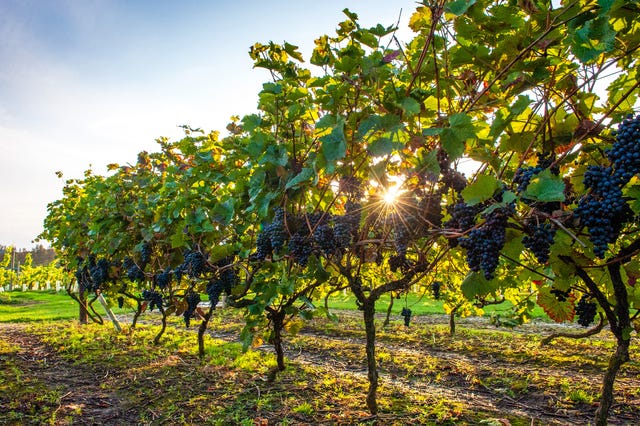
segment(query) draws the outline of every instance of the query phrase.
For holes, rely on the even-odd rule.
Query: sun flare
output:
[[[386,189],[386,190],[383,196],[383,199],[386,204],[391,205],[396,203],[402,191],[401,191],[399,186],[391,186]]]

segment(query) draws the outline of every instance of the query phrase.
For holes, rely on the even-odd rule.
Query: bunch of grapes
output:
[[[404,270],[408,265],[406,257],[406,255],[393,255],[395,256],[390,256],[388,261],[389,267],[392,272],[395,272],[399,270]]]
[[[616,140],[611,149],[607,150],[606,154],[609,160],[613,163],[614,170],[614,176],[620,181],[621,185],[626,185],[632,177],[640,172],[640,114],[635,117],[631,113],[619,126],[615,133]]]
[[[411,309],[405,307],[402,309],[401,316],[405,317],[404,318],[404,325],[407,327],[409,327],[412,315],[412,313]]]
[[[348,198],[354,200],[360,200],[364,195],[364,191],[362,187],[362,181],[354,176],[342,176],[339,181],[339,191],[347,195]]]
[[[149,302],[149,308],[152,312],[155,307],[162,311],[163,301],[162,295],[158,292],[153,290],[148,290],[146,289],[142,291],[142,299]]]
[[[313,247],[309,238],[297,231],[290,239],[288,245],[289,252],[295,262],[304,267],[307,263],[309,258],[313,251]]]
[[[594,321],[597,311],[597,304],[591,301],[589,295],[583,295],[576,306],[576,313],[578,316],[578,322],[581,326],[586,327],[590,325]]]
[[[522,242],[527,249],[531,250],[539,263],[544,264],[549,260],[550,248],[554,241],[556,230],[554,227],[547,223],[542,223],[540,224],[535,224],[529,227],[530,231],[530,235],[525,235],[522,240]]]
[[[169,284],[171,280],[171,270],[172,269],[168,268],[164,270],[166,271],[160,272],[160,273],[156,275],[155,280],[156,283],[161,290],[164,290]]]
[[[122,309],[124,305],[124,297],[120,296],[117,299],[118,308]]]
[[[611,148],[606,151],[606,155],[611,162],[611,167],[599,166],[590,166],[585,173],[583,179],[585,186],[591,191],[580,199],[575,213],[589,230],[590,239],[594,246],[594,254],[600,258],[604,258],[608,245],[616,240],[624,224],[630,221],[633,217],[633,213],[622,196],[622,189],[630,180],[634,176],[640,173],[640,116],[629,115],[619,126],[616,135],[616,139]]]
[[[445,187],[453,189],[456,193],[460,193],[467,185],[467,180],[465,176],[461,173],[451,168],[441,170],[442,177],[441,181]]]
[[[439,281],[433,281],[431,285],[431,288],[432,294],[435,300],[439,300],[441,295],[440,294],[441,287],[442,283]]]
[[[285,221],[285,214],[283,208],[277,208],[275,211],[274,218],[271,224],[270,224],[265,227],[265,231],[269,238],[272,250],[277,253],[281,251],[288,236]]]
[[[195,316],[195,312],[201,300],[200,294],[190,291],[185,295],[185,299],[187,303],[187,309],[184,311],[183,316],[185,323],[186,327],[190,327],[190,320]]]
[[[550,289],[550,293],[554,295],[557,301],[561,302],[565,302],[569,296],[570,295],[570,291],[569,290],[565,291],[555,288]]]
[[[586,171],[583,179],[586,187],[591,191],[580,199],[575,214],[581,219],[581,223],[588,228],[591,241],[594,245],[594,252],[598,258],[604,258],[609,243],[613,243],[617,238],[624,223],[630,220],[633,215],[622,196],[622,185],[620,179],[616,177],[612,168],[601,166],[591,166]]]
[[[537,153],[537,162],[536,166],[520,167],[522,168],[517,169],[513,179],[513,183],[518,184],[517,190],[516,188],[517,193],[521,193],[526,190],[532,178],[544,170],[550,167],[554,160],[553,154],[545,154]],[[552,174],[559,175],[559,168],[555,165],[551,170]]]
[[[448,229],[454,229],[460,232],[466,232],[475,226],[476,215],[482,210],[482,205],[468,205],[461,200],[460,200],[454,204],[447,207],[448,212],[452,217],[444,223],[444,227]],[[449,243],[452,248],[458,245],[458,238],[449,239]]]
[[[273,249],[271,243],[270,237],[268,231],[265,226],[258,234],[256,242],[256,251],[250,255],[250,260],[263,261],[272,254]]]
[[[329,255],[334,252],[336,244],[334,238],[334,230],[329,224],[323,223],[316,227],[313,233],[313,239],[318,247],[325,255]]]
[[[396,250],[397,254],[402,257],[406,257],[408,246],[411,241],[411,232],[408,228],[407,224],[397,220],[394,229],[394,243]]]
[[[95,259],[90,259],[89,272],[91,276],[92,286],[92,290],[97,290],[101,285],[107,281],[110,264],[106,259],[101,259],[97,262],[95,262]]]
[[[193,278],[197,278],[203,275],[207,270],[207,262],[206,258],[204,254],[197,250],[193,250],[186,253],[183,264],[183,269],[189,276]]]
[[[146,243],[145,242],[142,246],[140,259],[142,264],[145,265],[151,260],[151,256],[152,252],[150,244]]]
[[[484,215],[485,223],[479,227],[471,230],[467,236],[459,238],[459,243],[461,247],[466,249],[467,253],[466,260],[470,269],[475,272],[483,271],[486,279],[491,280],[494,276],[494,272],[499,262],[499,256],[506,240],[506,227],[508,219],[513,212],[513,206],[509,206],[497,208]]]
[[[209,299],[211,307],[216,307],[219,301],[220,296],[224,290],[224,285],[222,281],[218,279],[213,279],[207,283],[206,289]]]
[[[91,290],[92,285],[89,272],[87,266],[85,265],[83,266],[78,266],[75,272],[75,276],[79,287],[82,292],[84,289]]]
[[[123,260],[123,267],[126,269],[129,280],[136,282],[141,282],[145,280],[145,275],[143,271],[131,258],[128,257]]]

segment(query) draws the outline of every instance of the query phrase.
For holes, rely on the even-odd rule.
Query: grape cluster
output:
[[[198,278],[204,274],[207,270],[207,262],[206,258],[204,254],[197,250],[193,250],[186,253],[184,257],[184,261],[181,267],[191,278]]]
[[[608,158],[611,162],[611,167],[599,166],[590,166],[586,171],[583,178],[584,185],[591,191],[579,200],[575,214],[589,230],[590,240],[594,245],[594,254],[600,258],[604,258],[608,245],[616,240],[624,224],[633,219],[633,213],[622,196],[622,189],[630,180],[634,176],[640,173],[640,116],[629,115],[619,126],[616,134],[616,139],[611,148],[605,151]]]
[[[407,252],[408,246],[411,240],[412,234],[408,227],[408,223],[404,223],[398,216],[393,230],[394,236],[394,243],[396,251],[399,256],[405,257]]]
[[[607,150],[606,154],[608,158],[613,164],[615,170],[614,175],[620,182],[624,186],[632,177],[640,172],[640,115],[634,117],[631,113],[619,126],[615,134],[616,140],[611,149]]]
[[[444,223],[444,227],[448,229],[454,229],[460,232],[466,232],[475,226],[476,215],[482,210],[482,205],[468,205],[461,200],[460,200],[454,204],[447,207],[447,210],[451,217],[449,220]],[[458,243],[458,238],[453,238],[449,240],[449,245],[454,248]]]
[[[250,255],[250,260],[258,261],[262,261],[271,255],[273,251],[269,235],[266,229],[264,229],[258,233],[256,244],[256,251]]]
[[[590,325],[594,321],[597,311],[597,304],[591,301],[589,295],[583,295],[576,306],[576,313],[578,316],[578,322],[581,326],[586,327]]]
[[[467,185],[467,180],[463,174],[451,168],[451,162],[446,151],[441,150],[437,153],[437,157],[442,177],[441,181],[445,187],[450,188],[459,194]]]
[[[393,255],[395,256],[390,256],[388,260],[389,267],[392,272],[396,272],[396,271],[405,269],[408,265],[408,263],[405,255]]]
[[[184,319],[186,327],[190,327],[190,320],[195,316],[195,312],[201,300],[200,294],[190,291],[185,295],[185,299],[187,303],[187,307],[183,314]]]
[[[431,288],[432,294],[435,300],[440,300],[440,296],[441,296],[440,292],[442,284],[440,281],[433,281],[431,285]]]
[[[87,266],[83,265],[78,267],[75,272],[75,275],[80,291],[84,291],[86,289],[91,291],[92,284]]]
[[[465,176],[461,173],[453,169],[447,169],[441,170],[442,178],[441,182],[442,182],[444,186],[453,189],[456,193],[460,193],[467,185],[467,180]]]
[[[94,256],[89,256],[89,273],[91,277],[91,283],[89,290],[93,291],[98,290],[100,286],[108,280],[110,263],[107,259],[101,259],[96,262]]]
[[[148,290],[146,289],[142,291],[142,299],[149,302],[149,308],[151,311],[156,307],[162,311],[163,301],[162,295],[158,292],[153,290]]]
[[[281,209],[276,210],[274,220],[270,223],[266,224],[258,234],[256,242],[256,251],[250,255],[250,260],[261,262],[273,254],[285,249],[290,258],[300,265],[305,266],[311,254],[317,253],[329,256],[348,247],[357,233],[360,221],[360,205],[348,200],[345,206],[346,211],[345,215],[332,215],[317,212],[299,215],[287,215],[285,221],[285,212]]]
[[[362,187],[362,181],[354,176],[342,176],[339,181],[339,191],[343,193],[348,196],[352,200],[360,200],[364,195],[364,191]]]
[[[151,260],[151,256],[152,252],[151,247],[147,242],[142,245],[140,259],[142,264],[145,265]]]
[[[313,247],[309,238],[304,235],[300,232],[296,232],[290,239],[288,244],[289,252],[295,262],[304,267],[307,263],[308,259],[313,252]]]
[[[561,302],[565,302],[569,296],[569,290],[565,291],[555,288],[550,289],[550,293],[554,295],[557,301]]]
[[[548,168],[553,164],[554,160],[553,154],[545,154],[537,153],[537,162],[536,166],[528,166],[517,169],[513,179],[513,182],[519,186],[516,188],[517,193],[521,193],[526,190],[532,178],[544,170]],[[559,175],[559,168],[555,165],[551,170],[552,174]]]
[[[322,253],[326,255],[330,255],[334,251],[335,247],[335,237],[333,228],[329,224],[323,223],[317,226],[313,232],[313,239]]]
[[[590,166],[585,173],[583,179],[586,187],[591,191],[579,200],[575,213],[580,219],[582,224],[588,228],[591,241],[594,245],[594,254],[600,258],[604,258],[608,245],[616,240],[623,225],[632,218],[632,214],[622,195],[622,189],[623,183],[615,175],[614,169],[602,166]]]
[[[210,305],[215,308],[219,301],[220,296],[224,290],[224,286],[222,282],[218,279],[213,279],[207,283],[206,292],[209,298]]]
[[[165,271],[161,272],[155,276],[155,281],[158,287],[162,290],[164,290],[169,284],[171,280],[171,272],[170,268],[165,269]]]
[[[127,273],[129,280],[136,282],[141,282],[145,280],[145,275],[142,269],[129,257],[126,257],[123,262],[123,266]]]
[[[412,315],[412,312],[410,308],[404,307],[401,312],[401,316],[403,316],[404,320],[404,325],[409,328]]]
[[[550,248],[554,241],[556,230],[551,224],[545,223],[541,223],[539,224],[535,224],[528,226],[530,235],[525,235],[522,240],[522,242],[527,249],[531,250],[539,263],[544,264],[549,260]]]
[[[513,212],[513,205],[497,208],[483,215],[485,222],[477,228],[471,230],[467,236],[458,239],[459,245],[467,250],[466,260],[470,269],[475,272],[482,270],[486,279],[491,280],[494,276],[494,271],[498,265],[500,252],[504,245],[506,240],[506,227],[508,219]]]
[[[124,297],[120,296],[117,299],[118,308],[122,309],[124,305]]]

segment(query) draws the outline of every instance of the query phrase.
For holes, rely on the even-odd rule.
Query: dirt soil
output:
[[[513,359],[502,358],[497,347],[495,356],[472,351],[453,351],[420,342],[399,342],[387,337],[379,337],[377,345],[378,353],[393,353],[392,359],[380,360],[380,380],[400,395],[406,392],[420,392],[496,414],[496,418],[511,415],[531,419],[531,424],[582,425],[591,423],[597,404],[593,403],[566,404],[559,389],[549,389],[533,383],[527,385],[526,392],[515,394],[490,384],[495,375],[525,380],[534,376],[538,381],[566,379],[587,384],[598,391],[603,371],[601,366],[590,363],[569,362],[546,368],[534,359],[524,359],[515,364]],[[20,348],[10,356],[12,362],[31,376],[35,376],[48,387],[58,389],[61,396],[56,412],[56,424],[84,424],[127,425],[137,424],[141,414],[117,394],[117,389],[103,389],[100,385],[111,375],[122,374],[117,371],[105,371],[94,365],[74,364],[64,359],[35,335],[28,333],[24,324],[0,324],[0,338]],[[298,336],[288,338],[285,353],[288,361],[334,371],[336,376],[354,376],[366,381],[366,369],[363,362],[364,339],[356,333],[332,332],[310,326],[302,329]],[[633,361],[630,368],[623,368],[616,382],[616,399],[609,421],[613,425],[640,425],[640,365]],[[424,360],[434,363],[438,367],[429,366],[408,371],[409,360]],[[230,341],[237,340],[237,333],[210,331],[214,337]],[[9,396],[0,394],[0,412],[4,411]],[[423,322],[445,323],[446,317],[419,320]],[[273,349],[267,344],[258,349],[269,352]],[[485,322],[472,325],[479,328],[488,327]],[[533,328],[522,332],[539,332],[540,328]],[[3,421],[0,413],[0,424],[21,424]]]

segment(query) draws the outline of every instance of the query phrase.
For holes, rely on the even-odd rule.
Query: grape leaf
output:
[[[470,205],[474,205],[484,201],[490,199],[501,184],[495,177],[488,175],[480,175],[474,183],[466,187],[461,193],[465,202]]]
[[[538,288],[537,304],[543,308],[543,309],[551,319],[558,323],[566,321],[572,321],[575,315],[575,302],[576,296],[570,292],[565,301],[562,302],[557,299],[555,295],[551,293],[551,288],[547,286]]]
[[[563,181],[560,177],[553,175],[549,169],[546,169],[537,175],[531,180],[524,193],[524,197],[535,201],[546,202],[565,201],[565,194],[564,196],[565,185]]]
[[[466,277],[461,285],[461,290],[465,298],[472,301],[475,297],[489,294],[497,289],[497,284],[494,279],[490,281],[486,279],[482,273],[470,272]]]

